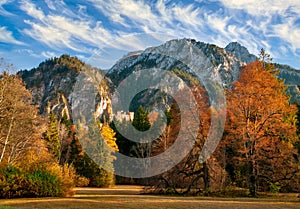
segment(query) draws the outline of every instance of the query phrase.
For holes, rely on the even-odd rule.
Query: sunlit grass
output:
[[[133,186],[119,186],[114,188],[108,189],[84,188],[77,188],[75,197],[68,198],[40,198],[20,199],[0,200],[0,209],[61,209],[116,209],[114,208],[121,209],[125,208],[136,209],[186,209],[197,209],[201,208],[216,209],[257,209],[261,208],[266,209],[270,208],[279,209],[300,209],[300,203],[296,195],[289,198],[278,199],[270,198],[272,199],[261,198],[257,199],[253,198],[225,198],[203,197],[157,196],[151,195],[141,195],[140,193],[142,188]]]

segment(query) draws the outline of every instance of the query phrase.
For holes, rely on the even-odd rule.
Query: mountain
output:
[[[121,85],[125,78],[133,74],[135,79],[141,78],[143,81],[140,85],[146,87],[152,87],[151,89],[138,91],[138,96],[133,97],[133,101],[130,105],[131,111],[136,110],[139,104],[149,104],[154,107],[160,103],[168,104],[170,98],[165,95],[168,93],[159,91],[158,84],[153,83],[155,79],[159,80],[159,72],[170,72],[174,73],[180,77],[186,82],[191,82],[196,75],[204,83],[208,81],[219,82],[225,87],[230,88],[231,84],[239,77],[239,72],[245,64],[254,61],[257,57],[249,53],[247,49],[236,42],[230,43],[224,49],[212,44],[200,42],[193,39],[174,39],[156,47],[151,47],[141,51],[129,53],[121,59],[107,72],[103,72],[84,63],[75,57],[64,55],[58,58],[54,58],[44,61],[37,67],[30,70],[25,70],[18,73],[26,84],[26,87],[31,90],[34,98],[33,102],[38,105],[42,114],[46,114],[52,111],[60,117],[64,115],[71,119],[72,109],[72,96],[78,76],[84,68],[89,68],[99,72],[104,77],[103,82],[99,83],[95,106],[97,114],[99,116],[105,113],[110,114],[112,110],[111,104],[115,90]],[[291,101],[296,102],[300,104],[300,71],[284,65],[276,64],[274,65],[280,69],[279,78],[283,79],[288,86],[288,91],[292,96]],[[165,81],[165,85],[172,82],[173,86],[182,86],[184,81],[175,81],[174,79]],[[137,86],[126,85],[135,93]],[[125,91],[123,97],[132,97]],[[90,87],[82,85],[82,91]],[[146,72],[143,76],[138,72]],[[152,98],[150,100],[145,97]],[[84,101],[80,104],[84,105]]]
[[[287,87],[287,91],[291,96],[291,101],[292,103],[296,103],[300,105],[300,70],[297,70],[286,65],[276,64],[275,63],[275,67],[281,69],[278,76],[282,79],[283,79],[288,88]]]
[[[215,45],[201,42],[191,39],[174,39],[156,47],[151,47],[136,53],[131,53],[119,60],[109,71],[106,75],[112,82],[114,86],[118,86],[125,77],[141,70],[154,69],[152,68],[170,71],[180,70],[191,75],[200,77],[203,81],[207,80],[218,81],[225,87],[230,87],[231,83],[235,81],[239,76],[239,72],[245,64],[255,61],[257,57],[249,52],[245,47],[236,42],[229,43],[224,49]],[[291,101],[300,104],[300,93],[299,89],[300,83],[300,71],[297,70],[285,65],[275,64],[275,67],[280,68],[279,78],[283,79],[288,86],[288,91],[292,96]],[[136,98],[135,102],[140,101],[139,103],[143,104],[148,103],[143,98],[146,96],[155,97],[155,92],[151,91],[141,93],[140,98]],[[191,68],[190,63],[195,66],[196,70]],[[156,76],[152,72],[151,77]],[[138,77],[139,73],[135,76]]]
[[[153,68],[170,71],[172,70],[179,69],[189,73],[193,74],[188,64],[191,63],[197,67],[201,67],[201,77],[205,78],[218,79],[220,78],[223,81],[224,85],[228,85],[238,78],[239,71],[243,63],[232,54],[231,54],[224,49],[214,45],[196,41],[193,39],[178,39],[169,41],[164,44],[157,47],[150,47],[139,53],[130,54],[117,62],[109,71],[107,75],[113,82],[117,86],[121,80],[135,71]]]

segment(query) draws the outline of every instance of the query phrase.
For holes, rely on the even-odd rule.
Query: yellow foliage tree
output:
[[[115,138],[116,133],[114,131],[109,125],[105,124],[104,124],[101,130],[101,133],[104,139],[109,146],[115,151],[119,151],[118,147],[116,143],[116,136]]]

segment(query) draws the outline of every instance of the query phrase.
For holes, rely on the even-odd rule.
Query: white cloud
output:
[[[48,8],[52,10],[56,10],[55,1],[53,0],[45,0],[46,5],[47,3]]]
[[[162,26],[158,23],[162,22],[158,18],[158,16],[153,13],[151,6],[147,4],[142,1],[128,0],[108,0],[106,1],[88,0],[93,3],[95,7],[99,9],[101,13],[102,13],[113,22],[116,24],[122,25],[128,27],[142,28],[146,25],[154,31],[158,29],[162,29]]]
[[[296,0],[245,0],[218,0],[223,3],[223,5],[227,7],[227,8],[236,9],[246,10],[249,14],[257,16],[267,16],[273,14],[281,14],[285,13],[288,9],[290,9],[296,12],[299,12],[300,8],[300,1]]]
[[[289,23],[274,25],[273,28],[273,33],[275,37],[279,37],[284,41],[288,42],[290,44],[293,51],[296,52],[297,49],[300,49],[300,28],[294,26],[293,22],[287,22]]]
[[[228,33],[227,32],[228,21],[230,20],[230,17],[227,17],[219,16],[215,14],[210,14],[212,15],[205,14],[205,19],[207,20],[207,24],[212,28],[224,34]]]
[[[78,15],[76,11],[75,14],[72,10],[68,9],[68,5],[62,0],[45,0],[46,5],[47,3],[48,8],[54,12],[59,12],[59,13],[67,16],[74,17],[74,18],[78,17]],[[81,12],[81,8],[79,6],[79,13]],[[27,0],[22,0],[25,1]]]
[[[203,25],[203,21],[201,17],[200,16],[200,11],[202,11],[198,8],[196,8],[192,5],[189,5],[185,7],[183,7],[178,5],[173,8],[173,10],[175,18],[173,19],[177,20],[185,25],[187,25],[198,28],[202,26]]]
[[[29,15],[34,18],[39,20],[43,20],[45,17],[44,13],[39,9],[37,9],[35,5],[31,2],[26,0],[22,0],[21,3],[21,10],[26,11],[28,15]]]
[[[0,25],[0,42],[14,44],[20,45],[24,45],[24,43],[19,41],[14,38],[12,32],[6,29],[8,28],[4,27],[1,27]]]
[[[150,3],[146,1],[124,0],[109,0],[105,1],[89,0],[98,10],[117,25],[122,25],[127,27],[131,29],[136,29],[140,32],[142,31],[146,33],[155,32],[162,33],[175,34],[179,34],[183,32],[192,34],[191,27],[199,29],[203,23],[201,19],[201,9],[196,7],[192,4],[186,5],[181,5],[173,3],[167,5],[168,1],[163,0],[159,0],[154,3]]]
[[[41,56],[46,57],[44,58],[57,57],[58,55],[56,53],[48,51],[43,51],[41,54]]]

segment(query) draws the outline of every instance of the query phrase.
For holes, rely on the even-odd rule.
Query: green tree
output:
[[[48,128],[46,132],[44,137],[48,144],[48,148],[49,150],[59,162],[60,159],[61,151],[61,146],[59,133],[58,124],[56,116],[52,111],[49,115],[49,119]]]
[[[141,106],[139,106],[139,107],[135,114],[132,124],[137,130],[143,132],[149,130],[149,129],[151,126],[148,116],[148,112]],[[150,157],[152,150],[152,143],[150,142],[144,142],[142,141],[147,141],[148,137],[146,133],[141,140],[140,138],[141,143],[134,143],[136,144],[132,147],[133,155],[139,158],[146,158]]]
[[[142,131],[147,131],[151,126],[150,121],[149,123],[148,112],[141,106],[139,106],[139,107],[135,114],[132,124],[137,130]]]

